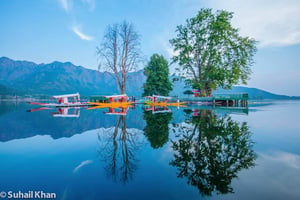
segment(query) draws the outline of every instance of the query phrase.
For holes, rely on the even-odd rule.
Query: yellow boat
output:
[[[185,106],[186,102],[174,102],[172,103],[167,103],[167,106],[172,106],[181,107],[179,106],[184,107],[186,106],[186,104]]]
[[[186,102],[146,102],[146,105],[153,106],[163,106],[161,107],[168,106],[178,106],[176,107],[181,106],[186,106],[183,104],[186,104]]]
[[[128,96],[124,94],[122,95],[104,96],[101,98],[101,102],[96,102],[96,98],[94,98],[95,100],[95,102],[86,102],[91,105],[93,106],[91,107],[89,107],[88,110],[103,108],[108,108],[108,111],[103,113],[107,114],[122,115],[126,115],[129,108],[134,103],[126,101],[128,100]],[[98,99],[99,101],[99,98]]]
[[[121,95],[103,96],[104,99],[105,97],[105,101],[99,102],[86,102],[90,105],[100,107],[109,107],[114,108],[127,107],[134,103],[130,102],[128,102],[128,96],[125,94],[123,94]]]
[[[168,102],[169,99],[171,99],[171,97],[161,96],[157,95],[153,95],[151,96],[147,96],[145,97],[149,99],[149,101],[146,101],[145,104],[151,106],[163,106],[161,107],[170,106],[174,106],[178,107],[181,106],[185,106],[186,102]],[[162,99],[164,101],[157,101],[158,99]]]
[[[87,102],[88,104],[99,107],[116,107],[114,108],[119,107],[127,107],[131,105],[133,103],[131,102],[119,102],[103,103],[91,102]]]

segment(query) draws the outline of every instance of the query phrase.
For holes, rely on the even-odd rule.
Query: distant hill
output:
[[[286,100],[290,100],[294,99],[296,100],[300,100],[300,97],[294,96],[280,95],[272,93],[259,89],[255,88],[251,88],[239,86],[235,86],[231,88],[233,89],[227,90],[221,88],[217,89],[214,93],[216,94],[219,93],[217,94],[240,93],[248,93],[250,99],[269,99]]]
[[[62,63],[57,61],[47,64],[37,64],[25,61],[15,61],[5,57],[0,57],[0,83],[3,88],[0,92],[4,91],[7,94],[7,88],[14,88],[14,90],[21,91],[26,94],[49,94],[49,95],[79,92],[83,95],[108,94],[116,94],[118,93],[114,78],[109,72],[99,72],[95,70],[87,69],[80,66],[76,66],[69,62]],[[141,82],[144,82],[144,76],[142,71],[131,73],[128,79],[128,82],[132,83],[132,87],[129,87],[127,92],[132,95],[138,94],[142,92]]]
[[[80,92],[79,93],[84,96],[95,95],[105,95],[118,94],[117,86],[116,86],[114,78],[111,73],[105,72],[100,72],[95,70],[87,69],[81,66],[77,66],[69,62],[57,62],[57,61],[47,64],[38,64],[26,61],[16,61],[6,57],[0,57],[0,95],[15,94],[21,95],[28,94],[34,94],[53,95]],[[282,95],[278,95],[258,89],[237,86],[229,90],[218,89],[213,93],[248,93],[251,99],[300,99],[299,97],[291,97]],[[142,86],[146,79],[143,73],[143,69],[139,71],[130,73],[127,82],[127,95],[140,97],[143,91]],[[174,83],[174,88],[170,95],[183,96],[183,91],[186,90],[184,83],[179,81]]]
[[[12,89],[9,88],[4,85],[0,84],[0,94],[5,95],[12,94],[13,92],[12,93]]]

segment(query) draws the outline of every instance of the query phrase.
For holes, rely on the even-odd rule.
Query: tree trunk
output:
[[[126,72],[122,72],[122,81],[121,90],[121,94],[125,94],[126,90],[125,92],[126,86]]]
[[[207,83],[209,82],[205,83],[205,85],[203,89],[205,93],[205,96],[211,96],[212,92],[212,89],[209,87],[209,83]]]

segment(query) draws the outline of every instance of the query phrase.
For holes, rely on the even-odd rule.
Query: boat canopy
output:
[[[122,95],[118,95],[104,96],[107,98],[114,98],[115,99],[120,98],[129,97],[125,94],[120,94]]]
[[[152,97],[164,99],[171,99],[172,97],[163,96],[157,95],[152,95]]]
[[[57,99],[62,98],[77,97],[80,97],[80,94],[78,93],[74,93],[76,94],[71,94],[59,95],[53,96],[51,97]]]
[[[149,98],[152,102],[156,102],[158,100],[156,99],[164,100],[164,102],[166,102],[170,99],[172,99],[172,97],[163,96],[157,95],[154,95],[150,96],[146,96],[146,98]]]
[[[52,96],[52,98],[57,99],[61,98],[76,97],[80,97],[80,95],[78,92],[74,94],[70,94],[58,95]]]
[[[64,104],[69,104],[69,102],[68,98],[74,98],[74,102],[79,102],[80,100],[80,95],[78,92],[74,94],[70,94],[60,95],[53,96],[51,97],[55,99],[59,102],[57,103]]]

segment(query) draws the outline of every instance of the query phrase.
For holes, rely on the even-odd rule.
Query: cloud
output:
[[[83,31],[81,31],[79,26],[74,26],[73,25],[72,30],[80,39],[84,40],[88,40],[89,41],[93,40],[93,37],[87,35],[83,33],[81,32]]]
[[[58,0],[59,3],[62,8],[68,13],[71,9],[71,5],[69,0]]]
[[[300,169],[300,156],[298,155],[287,152],[277,151],[279,152],[272,152],[272,154],[271,155],[262,153],[258,154],[262,157],[267,160],[282,163],[284,165],[288,166],[288,167],[296,169]]]
[[[87,161],[82,161],[78,166],[74,168],[73,173],[75,173],[79,171],[79,169],[80,169],[86,165],[91,164],[89,163],[93,163],[93,161],[91,160],[85,160]]]
[[[274,46],[286,46],[300,43],[300,0],[288,0],[284,1],[280,0],[246,0],[242,1],[238,0],[210,0],[207,6],[217,9],[223,9],[234,12],[233,24],[240,29],[240,33],[245,36],[249,36],[254,38],[259,41],[259,47]]]
[[[299,175],[300,160],[300,156],[289,152],[270,152],[266,153],[262,152],[257,152],[258,157],[255,162],[256,162],[256,166],[249,170],[242,170],[239,174],[238,180],[233,180],[232,185],[235,191],[233,196],[230,195],[223,199],[241,199],[245,200],[260,199],[272,199],[276,200],[281,199],[299,199],[300,193],[299,186],[300,182]]]
[[[165,50],[166,51],[168,56],[171,58],[174,56],[178,56],[179,54],[179,52],[175,51],[174,50],[170,45],[164,43],[163,45]]]
[[[77,7],[80,6],[82,7],[83,6],[89,10],[91,12],[93,12],[95,10],[96,6],[96,1],[94,0],[81,0],[81,3],[83,4],[78,3],[78,0],[77,2],[72,0],[58,0],[59,5],[66,11],[64,12],[66,12],[70,14],[71,11],[76,8],[76,6],[77,4]],[[73,3],[75,4],[73,8]]]
[[[67,14],[73,16],[73,18],[74,24],[78,24],[74,14],[76,9],[77,8],[81,8],[79,7],[85,6],[90,10],[88,11],[92,11],[95,9],[96,5],[96,4],[95,0],[81,0],[81,3],[83,4],[78,5],[75,1],[71,0],[58,0],[59,5],[64,9]],[[80,39],[85,40],[89,40],[87,41],[93,40],[93,37],[87,35],[83,33],[80,27],[81,26],[76,25],[74,26],[72,26],[72,30]]]

